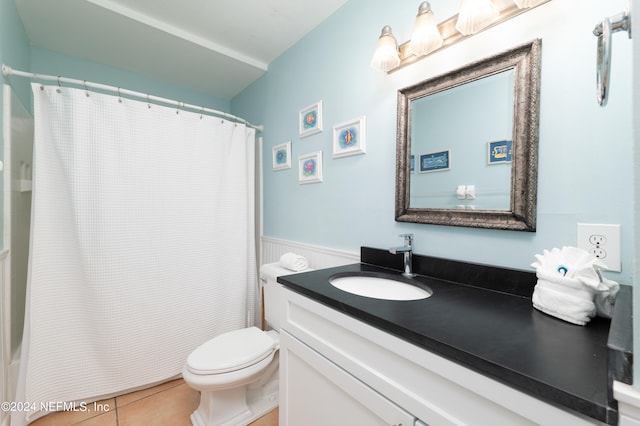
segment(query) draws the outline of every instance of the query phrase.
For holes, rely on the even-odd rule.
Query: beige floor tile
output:
[[[129,404],[133,402],[152,395],[166,390],[179,385],[184,384],[184,380],[180,378],[178,379],[172,380],[158,385],[150,388],[140,390],[116,397],[116,401],[117,407],[121,407]]]
[[[117,414],[115,410],[104,414],[98,415],[83,421],[74,425],[75,426],[118,426]]]
[[[189,416],[198,406],[200,396],[198,392],[190,388],[181,378],[154,387],[118,397],[87,404],[87,412],[61,412],[50,414],[35,421],[29,426],[138,426],[142,425],[175,426],[190,426]],[[278,426],[278,408],[250,424],[250,426]]]
[[[30,424],[32,426],[66,426],[78,423],[113,410],[114,416],[115,419],[115,399],[111,398],[106,400],[99,401],[95,403],[87,403],[87,411],[64,411],[56,412],[40,418]]]
[[[251,423],[249,426],[278,426],[279,422],[279,409],[277,408],[262,417]]]
[[[183,383],[179,385],[138,400],[124,406],[118,407],[118,426],[157,425],[178,426],[183,425],[188,426],[191,424],[189,418],[190,414],[196,409],[199,403],[199,393]]]

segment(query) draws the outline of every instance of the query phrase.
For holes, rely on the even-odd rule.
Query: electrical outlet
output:
[[[577,223],[577,247],[585,250],[589,252],[606,264],[609,270],[621,272],[621,258],[620,253],[621,249],[620,230],[620,225],[616,224],[591,224]]]

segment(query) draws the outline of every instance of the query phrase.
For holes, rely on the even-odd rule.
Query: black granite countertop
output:
[[[434,266],[431,276],[420,275],[408,280],[418,286],[427,287],[434,293],[430,298],[413,301],[392,301],[368,298],[351,294],[338,289],[329,284],[329,279],[334,275],[363,274],[401,276],[400,271],[376,259],[381,253],[376,249],[363,248],[363,261],[374,259],[377,265],[362,263],[278,277],[278,282],[308,297],[425,349],[543,400],[563,406],[609,424],[617,424],[617,407],[610,393],[610,368],[607,361],[610,320],[596,317],[585,326],[574,325],[542,313],[532,307],[530,295],[536,280],[533,273],[455,262],[445,268],[459,279],[455,282],[442,278],[448,275]],[[426,270],[419,265],[438,263],[432,258],[419,257],[413,262],[421,273]],[[497,277],[505,282],[502,287],[493,282],[480,286],[482,281],[495,281]],[[622,356],[624,365],[615,367],[624,370],[630,357],[628,352]],[[509,288],[509,293],[500,288]],[[622,334],[631,334],[630,329]]]

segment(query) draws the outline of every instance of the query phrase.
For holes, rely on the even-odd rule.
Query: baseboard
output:
[[[614,381],[613,389],[614,397],[618,402],[619,426],[640,426],[640,391],[633,386],[616,381]]]

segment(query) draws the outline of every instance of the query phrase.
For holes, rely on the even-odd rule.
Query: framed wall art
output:
[[[299,111],[299,136],[302,138],[322,131],[322,101],[319,101]]]
[[[494,164],[509,163],[512,161],[512,141],[506,140],[501,141],[496,141],[487,143],[488,149],[488,164],[490,165]]]
[[[313,152],[298,157],[299,169],[299,183],[304,184],[322,182],[322,151]]]
[[[365,142],[366,124],[365,117],[363,116],[356,119],[348,121],[338,124],[333,127],[333,157],[338,158],[366,153],[365,152]]]
[[[450,170],[451,161],[450,150],[421,154],[419,157],[419,173],[425,173],[432,172]]]
[[[272,150],[273,160],[273,170],[282,170],[291,168],[291,141],[287,141],[287,142],[274,146]]]

